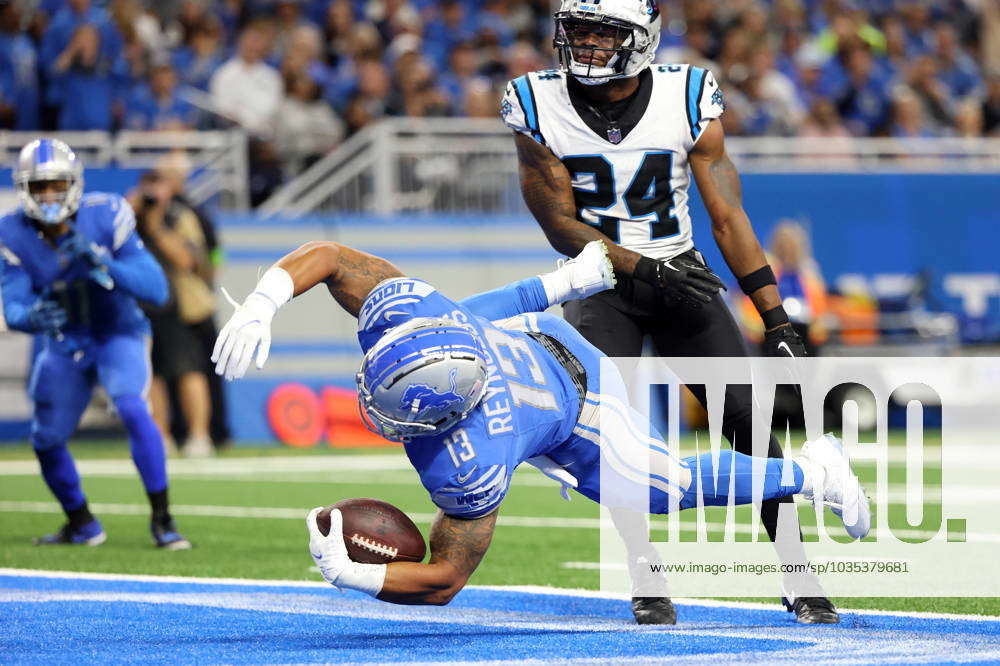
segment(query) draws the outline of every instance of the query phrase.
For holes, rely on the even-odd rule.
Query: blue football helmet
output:
[[[13,180],[23,210],[28,216],[45,224],[55,225],[61,223],[77,211],[83,194],[83,169],[81,163],[71,148],[65,143],[56,139],[36,139],[22,148],[13,171]],[[67,183],[65,191],[60,193],[52,200],[32,194],[31,183],[62,180]]]
[[[359,406],[366,425],[376,433],[392,441],[400,441],[442,433],[461,421],[478,405],[486,390],[487,358],[480,340],[473,329],[438,316],[412,319],[388,331],[365,355],[357,378]]]

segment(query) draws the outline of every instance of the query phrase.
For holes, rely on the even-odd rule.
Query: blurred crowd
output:
[[[546,0],[77,0],[0,0],[0,127],[29,130],[208,129],[240,124],[252,135],[258,192],[311,163],[348,135],[384,116],[495,116],[499,94],[508,78],[554,65],[551,12],[559,3]],[[676,0],[661,3],[664,19],[659,62],[690,62],[713,69],[727,93],[726,129],[731,134],[761,136],[979,136],[1000,133],[1000,0]]]

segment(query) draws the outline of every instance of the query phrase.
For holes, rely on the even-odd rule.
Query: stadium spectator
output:
[[[115,56],[103,41],[102,33],[97,25],[85,22],[74,31],[66,47],[55,60],[49,70],[49,99],[58,106],[58,129],[74,131],[93,130],[112,130],[115,124],[115,112],[118,100],[128,79],[128,66],[119,49]]]
[[[178,93],[176,73],[170,64],[164,63],[153,66],[151,72],[149,83],[136,88],[129,102],[125,125],[130,130],[190,130],[196,127],[198,120],[198,111],[191,103],[181,98]]]
[[[854,134],[863,136],[873,134],[882,129],[888,119],[889,107],[889,83],[884,75],[878,72],[872,55],[868,49],[862,46],[856,46],[831,61],[826,71],[835,78],[843,76],[843,84],[834,84],[832,97],[836,102],[839,111]]]
[[[425,37],[427,44],[426,53],[435,63],[439,69],[444,69],[448,66],[449,58],[456,47],[463,43],[471,43],[475,35],[475,26],[469,15],[465,5],[457,0],[445,0],[438,4],[425,28]]]
[[[106,11],[92,6],[90,0],[66,0],[65,4],[53,14],[41,40],[40,53],[40,67],[45,85],[43,127],[50,128],[82,130],[89,129],[112,129],[112,103],[120,81],[115,81],[112,77],[122,77],[126,72],[127,65],[122,58],[122,38]],[[64,100],[74,100],[73,104],[64,104]],[[54,9],[59,5],[54,3],[50,6]]]
[[[304,76],[314,81],[318,86],[323,86],[329,78],[329,70],[327,66],[322,60],[322,34],[319,29],[309,23],[303,23],[292,30],[288,37],[288,42],[284,57],[281,64],[281,73],[285,83],[285,91],[288,92],[288,79]]]
[[[439,76],[439,82],[442,89],[448,96],[454,109],[460,107],[466,88],[478,74],[478,56],[475,46],[471,41],[456,43],[448,57],[448,68]]]
[[[37,55],[35,46],[30,38],[20,30],[22,16],[18,0],[0,0],[0,128],[25,131],[38,129],[39,97],[39,85],[37,69]]]
[[[988,81],[986,89],[986,95],[982,103],[983,120],[984,130],[986,134],[995,136],[1000,134],[1000,73],[996,74]]]
[[[214,220],[204,207],[194,204],[185,194],[185,184],[191,170],[191,165],[182,151],[177,151],[158,161],[157,172],[166,182],[172,194],[172,202],[192,211],[196,216],[203,234],[213,276],[218,273],[224,261],[224,253],[220,243]],[[217,449],[228,445],[230,437],[224,383],[218,375],[209,371],[208,378],[211,400],[211,412],[210,435]],[[203,354],[210,358],[218,332],[213,316],[196,325],[192,328],[201,343]],[[174,399],[177,394],[177,386],[170,386],[171,403],[175,406],[172,410],[172,430],[176,441],[187,439],[187,427],[180,410],[176,408],[179,401]],[[210,281],[210,287],[214,288],[214,281]]]
[[[548,0],[173,0],[144,7],[143,0],[108,0],[98,8],[89,0],[39,0],[22,22],[8,17],[6,32],[12,42],[23,23],[37,36],[39,76],[34,87],[28,74],[23,79],[24,102],[0,108],[0,124],[35,121],[43,128],[116,128],[136,123],[124,104],[151,84],[152,64],[170,60],[181,85],[212,93],[197,105],[217,109],[222,118],[202,115],[202,128],[237,123],[262,140],[273,136],[275,115],[282,103],[283,79],[297,79],[303,72],[322,89],[322,99],[354,130],[385,115],[462,115],[486,99],[480,76],[498,93],[509,78],[554,65],[547,43],[551,40]],[[853,135],[881,137],[890,133],[891,92],[897,84],[906,83],[920,99],[936,133],[956,133],[957,110],[966,98],[988,99],[990,76],[1000,72],[1000,10],[996,1],[932,3],[927,0],[788,0],[680,1],[661,4],[668,16],[661,41],[659,62],[689,62],[714,71],[733,107],[724,124],[732,134],[798,135],[817,99],[830,100]],[[24,38],[0,52],[0,95],[11,98],[8,53],[24,62],[31,50]],[[93,49],[93,34],[86,30],[74,38],[84,24],[96,28],[98,56],[81,62],[79,55]],[[0,0],[0,16],[16,14],[15,0]],[[983,129],[994,127],[988,101],[983,101]],[[279,154],[267,146],[252,151],[256,157]],[[32,113],[31,94],[40,97],[41,113]],[[390,85],[383,93],[373,95],[387,75]],[[83,100],[66,110],[61,99]],[[52,69],[61,55],[66,55],[57,71]],[[12,108],[27,109],[13,119]]]
[[[805,137],[813,137],[829,139],[844,138],[850,138],[850,133],[844,125],[841,120],[835,106],[828,99],[817,99],[813,104],[799,131],[799,135]]]
[[[270,137],[274,130],[275,115],[281,103],[283,95],[283,86],[279,72],[264,61],[270,50],[270,36],[266,27],[259,22],[246,27],[240,36],[237,55],[221,66],[211,78],[210,87],[213,102],[220,113],[247,129],[251,134],[261,137]]]
[[[207,375],[208,361],[195,329],[212,318],[216,306],[210,286],[212,271],[204,235],[194,212],[174,199],[170,182],[154,170],[142,175],[138,188],[129,196],[136,213],[137,228],[146,245],[163,267],[170,283],[171,299],[165,307],[148,312],[153,332],[152,362],[155,375],[149,392],[154,418],[163,436],[167,451],[176,450],[171,428],[168,382],[176,382],[181,411],[187,425],[187,439],[183,448],[184,456],[205,457],[213,453],[209,430],[211,415],[211,400]]]
[[[204,22],[192,27],[185,44],[173,52],[172,63],[183,84],[208,92],[211,78],[219,67],[225,62],[222,25],[217,18],[209,17]]]
[[[924,108],[919,97],[910,88],[900,87],[894,95],[892,102],[892,123],[890,129],[890,136],[905,138],[925,138],[932,137],[937,135],[932,125],[928,122]]]
[[[969,54],[959,44],[955,29],[952,25],[945,23],[939,23],[935,29],[936,46],[934,58],[938,68],[938,77],[946,86],[952,97],[961,98],[976,94],[982,83],[978,66]]]
[[[273,49],[274,56],[280,59],[284,58],[294,46],[295,35],[304,27],[318,31],[318,27],[303,15],[303,0],[276,0],[274,4],[273,13],[275,20],[275,33]]]
[[[286,75],[286,95],[279,110],[281,122],[277,124],[276,143],[287,176],[294,176],[309,166],[338,144],[344,136],[345,130],[344,123],[322,99],[320,85],[306,72],[293,72]]]
[[[782,303],[794,328],[804,342],[809,356],[817,356],[828,334],[822,320],[827,310],[827,290],[820,270],[813,256],[808,233],[801,223],[790,219],[784,219],[777,222],[769,240],[767,255],[778,282],[778,287],[783,299]],[[747,297],[742,297],[740,310],[741,322],[751,340],[759,344],[763,339],[763,329],[752,303]]]
[[[954,99],[950,96],[947,86],[938,79],[938,65],[933,56],[923,55],[916,58],[909,67],[907,81],[909,87],[917,97],[923,107],[923,114],[933,124],[936,133],[940,133],[943,129],[952,125],[954,112]]]
[[[955,118],[955,132],[957,136],[964,138],[975,138],[983,136],[984,119],[983,118],[983,110],[978,100],[972,99],[967,99],[960,104],[956,111]]]
[[[931,25],[930,0],[897,0],[896,9],[902,19],[906,32],[907,50],[909,57],[931,53],[934,48],[934,37]]]

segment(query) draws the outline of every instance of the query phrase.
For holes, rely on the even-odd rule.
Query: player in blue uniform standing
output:
[[[76,428],[97,380],[104,386],[128,432],[132,456],[144,484],[152,508],[151,531],[156,546],[171,550],[190,549],[191,543],[178,532],[168,509],[166,462],[162,441],[145,400],[150,380],[150,327],[136,301],[162,304],[168,299],[168,286],[163,271],[138,238],[132,208],[119,194],[83,193],[83,169],[73,151],[62,141],[41,139],[24,146],[13,173],[21,207],[0,220],[0,280],[6,324],[12,329],[44,336],[44,345],[34,365],[29,388],[34,407],[31,438],[46,483],[63,507],[69,521],[57,532],[34,540],[37,545],[70,544],[100,545],[107,537],[100,523],[90,512],[67,441]]]
[[[262,367],[269,352],[271,319],[284,302],[323,282],[340,305],[359,320],[359,341],[365,354],[358,376],[359,400],[373,427],[388,438],[404,442],[406,453],[440,512],[430,532],[430,563],[360,564],[347,558],[339,511],[333,511],[327,537],[318,532],[315,508],[307,517],[312,555],[325,579],[336,586],[361,590],[388,602],[415,604],[445,604],[463,587],[489,547],[499,508],[517,466],[527,461],[592,500],[614,507],[638,495],[653,514],[697,506],[699,486],[704,505],[752,502],[753,458],[730,450],[720,452],[717,467],[710,454],[679,460],[670,454],[656,432],[647,430],[640,415],[623,402],[624,388],[620,374],[600,377],[600,353],[566,322],[541,311],[571,298],[583,298],[613,286],[613,273],[603,242],[590,243],[579,256],[556,271],[455,303],[421,280],[406,278],[389,262],[333,242],[311,242],[286,256],[269,269],[220,333],[213,355],[217,372],[231,379],[243,376],[256,352],[256,366]],[[783,484],[783,458],[763,460],[763,499],[800,494],[834,508],[852,537],[861,539],[871,526],[868,501],[837,441],[827,435],[807,444],[792,464],[792,478]],[[628,464],[640,453],[651,461],[648,476]],[[616,495],[601,494],[610,486]]]

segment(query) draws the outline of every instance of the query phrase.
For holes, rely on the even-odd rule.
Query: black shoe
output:
[[[669,597],[632,597],[632,612],[638,624],[643,625],[675,625],[677,621],[676,610]]]
[[[192,544],[177,531],[174,521],[171,517],[165,520],[152,520],[150,525],[153,542],[159,548],[166,550],[188,550],[192,548]]]
[[[826,597],[806,597],[796,598],[792,604],[783,596],[782,601],[788,611],[795,613],[797,622],[803,624],[836,624],[840,623],[840,617],[833,604]]]
[[[99,521],[96,518],[86,524],[75,528],[69,523],[64,524],[58,532],[32,539],[35,546],[53,545],[75,545],[98,546],[106,541],[106,535]]]

